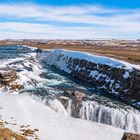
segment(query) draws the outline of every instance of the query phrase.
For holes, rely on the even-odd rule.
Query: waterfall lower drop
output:
[[[82,101],[82,102],[77,104],[73,103],[73,100],[69,99],[65,100],[65,103],[61,101],[58,99],[46,99],[44,102],[43,100],[44,104],[45,104],[55,111],[61,113],[72,116],[78,118],[80,118],[97,122],[110,125],[116,127],[124,129],[131,132],[140,133],[140,115],[139,111],[132,109],[134,110],[126,110],[122,108],[114,108],[107,106],[102,105],[95,101]]]
[[[46,100],[46,104],[51,107],[54,111],[61,113],[65,115],[68,115],[68,113],[60,101],[56,99],[52,100]]]
[[[69,115],[67,111],[61,102],[55,98],[51,97],[46,97],[44,98],[40,96],[33,94],[28,93],[24,93],[25,95],[29,95],[35,100],[38,102],[42,103],[46,105],[52,109],[53,110],[57,112],[65,115]]]
[[[137,111],[133,112],[119,108],[113,108],[101,105],[96,102],[92,101],[88,101],[84,102],[83,100],[82,105],[82,106],[80,110],[80,118],[88,120],[90,120],[101,123],[106,124],[117,127],[133,132],[135,132],[140,133],[140,113]]]
[[[71,116],[72,112],[72,100],[68,100],[68,104],[67,111],[70,116]]]

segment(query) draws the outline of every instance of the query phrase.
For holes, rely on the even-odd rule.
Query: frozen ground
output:
[[[34,128],[39,129],[38,135],[39,135],[40,140],[79,140],[77,139],[84,140],[106,140],[121,140],[122,136],[123,136],[124,130],[123,130],[109,126],[79,119],[72,118],[68,116],[65,116],[61,114],[59,114],[53,111],[49,108],[42,104],[37,102],[30,97],[26,95],[16,95],[2,94],[1,92],[0,97],[0,104],[3,109],[1,109],[0,114],[5,121],[7,122],[16,123],[17,125],[6,124],[8,125],[6,126],[17,132],[20,132],[20,127],[18,126],[25,125],[29,125],[32,129]]]

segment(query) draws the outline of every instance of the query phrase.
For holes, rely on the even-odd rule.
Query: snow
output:
[[[24,47],[28,48],[33,51],[34,51],[38,48],[35,47],[33,47],[26,45],[22,45],[22,47]]]
[[[98,71],[94,70],[95,71],[91,71],[90,75],[94,77],[98,75],[100,73]]]
[[[22,85],[26,88],[34,87],[34,86],[38,85],[42,85],[45,81],[45,79],[40,77],[40,75],[43,71],[42,64],[41,66],[35,58],[36,58],[36,53],[32,53],[28,54],[22,56],[24,57],[22,57],[11,59],[7,59],[6,61],[0,60],[1,65],[0,68],[4,68],[7,67],[11,69],[14,69],[19,72],[17,72],[18,78],[17,77],[16,81],[12,82],[12,84],[17,83]],[[1,69],[0,71],[2,71]]]
[[[140,66],[131,64],[123,61],[117,60],[116,59],[103,56],[94,55],[89,53],[77,51],[72,51],[61,49],[57,49],[53,50],[49,52],[46,53],[46,52],[43,53],[42,58],[44,58],[48,56],[52,56],[50,61],[54,61],[55,58],[61,54],[62,56],[67,57],[77,58],[87,60],[87,61],[99,64],[104,64],[114,67],[124,67],[126,69],[132,70],[134,68],[140,69]],[[62,66],[65,67],[63,63],[62,62]]]
[[[17,95],[5,94],[1,93],[0,96],[0,104],[3,108],[0,113],[1,116],[4,121],[16,123],[18,126],[25,125],[30,125],[31,128],[35,128],[39,129],[38,135],[39,135],[40,140],[79,140],[77,139],[83,140],[87,140],[85,139],[92,140],[98,140],[96,139],[103,140],[105,139],[110,140],[121,140],[122,136],[123,136],[124,130],[105,125],[83,120],[81,119],[77,119],[57,113],[53,111],[52,110],[41,103],[37,102],[27,95]],[[15,125],[6,124],[8,125],[6,126],[17,132],[19,132],[19,128]],[[13,120],[10,118],[13,117]]]
[[[129,72],[127,70],[123,76],[125,79],[129,77]]]

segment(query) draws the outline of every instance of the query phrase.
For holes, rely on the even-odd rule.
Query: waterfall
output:
[[[99,104],[96,102],[92,101],[88,101],[84,102],[83,100],[82,105],[82,106],[80,110],[80,115],[79,113],[80,118],[97,122],[101,123],[106,124],[117,127],[133,132],[137,132],[140,133],[140,113],[138,111],[134,110],[135,111],[130,110],[130,111],[120,108],[113,108]]]
[[[60,101],[56,99],[52,99],[54,100],[46,100],[45,104],[55,111],[62,114],[67,115],[68,115],[68,113]]]
[[[71,116],[72,112],[72,100],[68,100],[68,104],[67,109],[68,114]]]
[[[140,133],[140,113],[139,111],[132,108],[127,109],[119,107],[112,107],[101,104],[96,101],[88,101],[90,100],[83,101],[80,103],[78,103],[72,100],[72,99],[61,97],[57,98],[53,98],[47,97],[43,98],[32,94],[32,97],[36,100],[40,102],[41,102],[49,107],[53,110],[59,113],[61,113],[65,115],[69,115],[73,117],[77,117],[79,118],[88,120],[105,124],[120,128],[124,129],[131,132]]]
[[[69,114],[61,102],[55,98],[51,97],[47,96],[49,97],[41,97],[41,96],[29,93],[24,93],[25,95],[29,95],[35,100],[38,102],[42,103],[49,107],[53,110],[57,112],[65,115],[69,115]]]
[[[128,131],[133,132],[140,133],[140,112],[126,105],[126,107],[125,108],[125,104],[121,106],[120,104],[116,105],[114,100],[110,100],[111,104],[108,104],[108,100],[104,99],[105,98],[101,99],[103,97],[98,97],[101,98],[97,101],[94,97],[93,100],[89,98],[83,101],[78,101],[73,99],[73,97],[64,98],[65,94],[64,94],[63,98],[61,92],[60,95],[52,94],[53,97],[47,96],[44,97],[44,93],[40,101],[49,107],[53,110],[59,113],[60,113],[74,117],[92,121],[110,125],[116,127],[124,129]],[[74,71],[77,64],[78,62],[82,70],[86,69],[82,66],[86,66],[85,65],[83,60],[77,60],[70,58],[69,57],[69,61],[66,61],[67,59],[58,55],[52,54],[52,55],[47,52],[48,54],[46,58],[46,53],[42,58],[47,64],[54,65],[58,66],[59,69],[63,70],[68,73],[70,73],[70,71],[74,66]],[[107,75],[110,68],[111,67],[105,67],[103,64],[102,68],[104,68],[104,71],[100,71],[99,66],[101,67],[101,65],[98,65],[92,75],[96,75],[95,71],[99,71],[104,78],[104,72],[105,74],[107,70]],[[55,85],[57,87],[54,82],[61,83],[62,79],[58,79],[57,75],[52,74],[54,75],[52,76],[54,77],[50,76],[51,80],[49,79],[51,82],[51,84]],[[90,62],[86,62],[87,70],[87,74],[91,74],[90,68],[91,64]],[[118,80],[123,80],[121,79],[128,81],[122,77],[122,75],[120,72],[120,67],[118,70],[118,74],[120,74],[120,79]],[[108,80],[111,85],[111,90],[115,90],[112,87],[112,83],[115,81],[112,79]],[[122,68],[122,72],[126,72],[125,69]],[[47,86],[50,86],[48,81]],[[49,89],[46,93],[47,94],[49,93]],[[116,74],[115,71],[113,74],[117,75]],[[61,63],[65,61],[67,62],[63,63]],[[114,71],[117,69],[113,69]],[[105,87],[107,90],[109,89]],[[102,99],[104,103],[101,101]],[[125,77],[127,77],[126,74]],[[68,62],[70,63],[65,63]],[[93,65],[94,67],[94,62]],[[112,68],[111,71],[112,73]],[[100,86],[103,87],[105,86]],[[113,93],[115,92],[110,92]]]
[[[109,125],[127,130],[128,131],[136,133],[140,133],[140,113],[139,111],[132,108],[127,109],[119,107],[112,107],[101,104],[96,101],[88,101],[90,100],[83,101],[80,103],[78,103],[74,101],[71,99],[64,97],[55,98],[49,97],[42,98],[41,96],[37,96],[33,94],[30,95],[36,100],[46,105],[52,109],[53,110],[57,112],[65,115],[69,115],[73,117],[84,119]]]

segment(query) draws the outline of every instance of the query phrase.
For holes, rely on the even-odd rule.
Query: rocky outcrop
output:
[[[138,134],[136,134],[125,132],[123,137],[122,140],[140,140],[140,135]]]
[[[16,80],[17,78],[16,71],[8,68],[1,68],[0,71],[0,84],[3,85],[10,85],[8,84]]]
[[[70,96],[79,101],[82,101],[86,96],[86,94],[82,92],[78,91],[67,90],[63,93]]]
[[[1,68],[0,71],[0,87],[8,87],[11,89],[9,90],[16,91],[17,91],[24,88],[24,86],[20,84],[16,83],[14,83],[18,78],[16,71],[14,69],[6,68]]]
[[[131,99],[135,98],[133,99],[138,100],[140,101],[140,70],[136,70],[136,68],[133,72],[133,75],[131,79],[130,80],[131,84],[130,89],[130,91],[128,95],[129,98]]]
[[[29,140],[23,136],[18,134],[14,132],[8,128],[0,128],[0,139],[3,140]]]
[[[24,86],[20,84],[16,83],[17,84],[13,84],[10,86],[10,90],[14,91],[18,91],[24,88]]]

